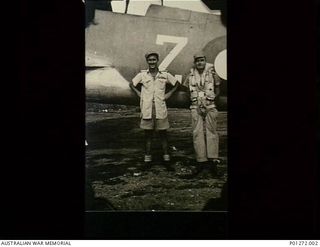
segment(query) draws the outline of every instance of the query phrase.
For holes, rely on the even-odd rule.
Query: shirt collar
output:
[[[149,70],[150,69],[147,69],[147,73],[150,73]],[[158,72],[159,73],[161,74],[162,73],[159,69]]]

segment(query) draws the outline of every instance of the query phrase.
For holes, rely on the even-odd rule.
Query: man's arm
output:
[[[131,81],[129,85],[132,90],[136,93],[138,97],[141,97],[141,92],[133,85],[133,81],[132,83]]]
[[[176,91],[180,83],[177,81],[176,81],[175,85],[169,92],[165,94],[165,100],[166,100],[171,97],[174,92]]]
[[[141,84],[142,76],[141,78],[141,73],[138,73],[132,80],[129,85],[132,90],[136,93],[138,97],[141,97],[141,93],[136,87],[140,82]]]
[[[220,85],[215,85],[215,97],[217,98],[220,94]]]
[[[215,91],[215,98],[217,98],[220,94],[220,84],[221,80],[219,76],[215,73],[214,76],[215,84],[214,82],[215,89],[214,87]]]

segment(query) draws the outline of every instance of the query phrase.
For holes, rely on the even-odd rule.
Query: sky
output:
[[[200,0],[185,0],[181,1],[177,0],[163,0],[163,5],[166,6],[170,7],[174,7],[191,10],[199,12],[209,13],[213,11],[209,10],[206,5]],[[145,15],[146,12],[150,4],[156,4],[160,5],[161,4],[161,0],[130,0],[130,2],[128,8],[128,14],[141,15]],[[125,1],[118,0],[110,2],[112,6],[113,12],[115,12],[124,13],[125,9]],[[215,11],[214,14],[219,14],[219,11]]]

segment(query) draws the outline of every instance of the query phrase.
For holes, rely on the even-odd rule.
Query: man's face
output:
[[[199,57],[201,58],[197,58],[194,63],[195,63],[195,65],[196,69],[200,70],[204,70],[205,68],[206,63],[206,59],[203,57]]]
[[[149,66],[149,69],[153,69],[157,68],[158,60],[156,55],[150,55],[149,57],[148,55],[147,62]]]

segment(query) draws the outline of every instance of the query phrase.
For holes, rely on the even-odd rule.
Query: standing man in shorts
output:
[[[158,130],[162,146],[163,154],[163,159],[166,163],[170,161],[170,156],[168,151],[167,130],[169,126],[166,103],[166,101],[176,90],[179,84],[176,78],[169,73],[164,71],[159,71],[158,66],[159,54],[155,52],[150,52],[144,55],[148,64],[149,68],[148,70],[143,70],[134,77],[130,86],[140,98],[141,117],[140,128],[144,129],[145,133],[145,151],[144,162],[149,165],[152,160],[151,149],[151,142],[154,131]],[[174,87],[169,92],[165,93],[166,89],[166,84],[170,84]],[[141,82],[141,92],[136,88]]]

